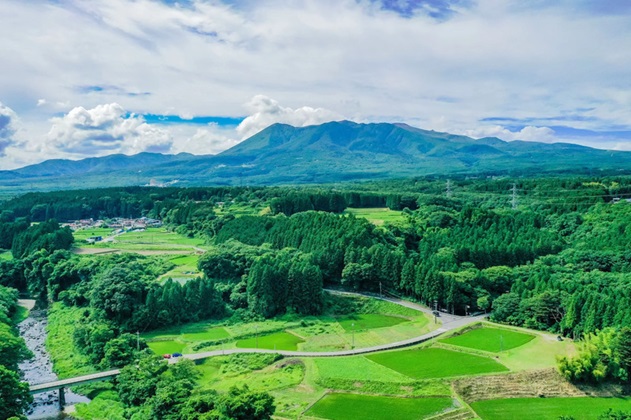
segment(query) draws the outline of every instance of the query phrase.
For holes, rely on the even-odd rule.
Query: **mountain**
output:
[[[473,139],[468,137],[420,129],[403,124],[378,123],[368,124],[340,121],[298,128],[283,124],[275,124],[226,151],[214,156],[197,156],[188,154],[170,155],[143,153],[133,156],[115,155],[78,161],[52,160],[12,171],[0,171],[0,193],[9,194],[16,191],[69,188],[88,188],[103,186],[147,184],[151,178],[161,182],[176,182],[180,185],[254,185],[340,182],[341,181],[426,175],[504,173],[515,175],[549,172],[580,172],[596,170],[618,171],[631,169],[631,152],[612,152],[566,143],[549,144],[520,141],[507,142],[496,138]]]
[[[145,153],[147,152],[129,156],[121,154],[117,154],[96,158],[89,158],[76,161],[61,159],[48,160],[38,164],[28,166],[12,171],[15,174],[27,177],[80,175],[121,170],[131,170],[136,169],[141,170],[142,168],[190,159],[193,155],[185,153],[174,155],[165,155],[157,153]]]

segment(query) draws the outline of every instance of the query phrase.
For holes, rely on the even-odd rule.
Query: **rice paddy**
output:
[[[496,353],[522,346],[536,337],[532,334],[528,334],[511,330],[498,328],[486,327],[477,328],[467,331],[462,334],[453,336],[439,341],[449,344]]]

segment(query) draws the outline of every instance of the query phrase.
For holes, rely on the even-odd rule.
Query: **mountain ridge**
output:
[[[11,171],[0,171],[0,190],[17,190],[26,183],[42,183],[33,189],[86,188],[108,185],[143,185],[154,179],[160,182],[177,182],[181,185],[256,185],[326,183],[356,180],[432,175],[497,173],[510,173],[601,170],[631,170],[631,152],[606,151],[568,143],[542,143],[523,141],[505,141],[491,136],[479,139],[417,128],[401,123],[357,123],[349,121],[338,121],[303,127],[295,127],[285,124],[274,124],[227,150],[215,155],[193,155],[189,154],[167,155],[146,152],[130,156],[120,154],[74,161],[62,160],[51,160]]]

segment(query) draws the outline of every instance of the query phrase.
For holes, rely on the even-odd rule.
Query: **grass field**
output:
[[[94,236],[101,236],[102,238],[106,238],[114,233],[114,229],[110,228],[86,228],[84,229],[80,229],[73,232],[73,237],[75,238],[75,242],[84,242],[88,238]]]
[[[213,389],[226,393],[232,386],[246,384],[252,389],[270,391],[291,387],[299,384],[304,379],[305,367],[301,360],[295,359],[277,361],[277,356],[273,354],[239,354],[241,355],[223,356],[207,359],[195,366],[202,376],[199,382],[202,389]]]
[[[399,383],[410,382],[411,378],[362,356],[352,356],[348,357],[338,357],[314,358],[314,362],[319,376],[321,378],[344,379],[349,380],[363,381],[367,380]]]
[[[304,342],[304,340],[297,336],[286,332],[278,332],[273,334],[263,335],[258,337],[253,337],[237,341],[236,346],[239,348],[256,348],[278,350],[288,350],[290,351],[298,349],[298,344]]]
[[[348,332],[356,331],[360,331],[372,329],[389,327],[408,321],[408,319],[379,314],[360,314],[344,319],[338,321],[344,330]]]
[[[96,372],[97,370],[89,361],[88,357],[81,353],[74,343],[73,334],[76,326],[80,323],[84,310],[79,307],[67,307],[58,302],[53,304],[47,314],[48,322],[47,330],[46,347],[54,364],[54,370],[58,375],[60,379],[83,375]]]
[[[577,350],[574,342],[570,340],[557,341],[556,335],[547,333],[538,333],[534,339],[521,346],[505,351],[498,353],[499,361],[510,369],[516,371],[520,370],[537,369],[555,367],[557,363],[556,356],[571,356],[576,354]]]
[[[604,398],[583,397],[579,398],[515,398],[474,402],[471,406],[483,420],[520,420],[524,419],[557,420],[561,416],[570,416],[577,420],[583,420],[596,419],[610,408],[616,410],[631,411],[631,398]]]
[[[164,280],[171,278],[176,281],[183,282],[194,278],[200,276],[197,266],[197,263],[199,259],[199,255],[195,254],[191,254],[189,255],[177,255],[169,258],[169,261],[175,265],[175,267],[161,276],[159,280]]]
[[[366,219],[376,225],[382,225],[387,222],[391,223],[405,221],[405,217],[401,211],[396,211],[385,208],[348,208],[344,211],[349,214],[352,214],[356,217],[361,217]]]
[[[534,339],[534,335],[503,329],[488,327],[483,327],[470,330],[462,334],[453,336],[439,341],[449,344],[496,353],[519,347]]]
[[[300,349],[306,351],[330,351],[351,349],[354,336],[355,348],[366,347],[408,339],[429,332],[435,325],[429,323],[428,317],[423,313],[388,302],[379,301],[372,299],[365,299],[364,305],[360,308],[362,312],[352,317],[345,315],[327,315],[302,317],[295,314],[287,314],[260,322],[239,323],[224,325],[225,321],[219,320],[211,320],[153,331],[142,335],[147,341],[175,341],[186,344],[183,353],[240,347],[256,348],[256,343],[252,337],[257,333],[259,337],[259,347],[273,349],[276,341],[277,348],[296,349],[296,344],[301,342]],[[279,331],[286,331],[290,336],[282,334],[283,338],[274,335]],[[267,344],[267,339],[262,337],[270,335],[272,341]],[[354,331],[351,323],[355,323]]]
[[[13,259],[13,257],[11,251],[0,251],[0,261],[5,260],[9,260]]]
[[[144,250],[166,251],[185,250],[193,250],[194,248],[205,247],[204,240],[197,238],[192,238],[169,231],[164,228],[148,228],[143,231],[126,232],[115,236],[112,241],[104,241],[98,242],[92,245],[85,245],[91,248],[100,248],[117,249],[133,251]],[[112,232],[112,229],[93,228],[79,230],[73,233],[78,246],[82,246],[85,238],[92,236],[103,236],[104,238]]]
[[[223,327],[214,327],[205,323],[197,323],[184,326],[177,326],[141,335],[146,341],[151,350],[158,354],[172,353],[177,352],[184,353],[185,348],[191,344],[204,341],[219,340],[225,339],[231,337],[230,333]]]
[[[415,379],[437,378],[509,371],[506,367],[490,358],[459,352],[435,348],[426,348],[391,352],[379,353],[367,356],[368,359]]]
[[[156,354],[160,355],[164,354],[181,353],[186,346],[186,344],[178,341],[172,340],[166,340],[164,341],[158,341],[148,342],[147,344],[152,351]]]
[[[327,394],[307,411],[306,415],[325,419],[340,420],[353,420],[357,419],[386,420],[394,419],[401,420],[416,420],[445,410],[453,406],[452,398],[443,397],[427,398],[402,398],[353,394],[336,394]]]
[[[231,337],[224,327],[216,327],[214,328],[206,329],[206,330],[186,332],[182,334],[184,340],[196,341],[201,340],[203,341],[224,339]]]

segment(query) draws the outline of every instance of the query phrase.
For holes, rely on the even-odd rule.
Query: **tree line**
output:
[[[26,346],[25,342],[19,335],[13,320],[18,310],[18,293],[16,289],[0,286],[0,419],[4,420],[13,417],[22,417],[22,413],[26,410],[32,401],[32,397],[29,393],[29,387],[27,383],[21,381],[18,367],[19,363],[33,356]]]

